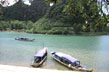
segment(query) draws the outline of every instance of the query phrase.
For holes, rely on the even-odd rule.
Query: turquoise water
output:
[[[94,68],[95,70],[95,72],[108,72],[109,70],[109,51],[109,36],[72,36],[56,35],[52,35],[34,34],[21,33],[15,32],[0,32],[0,64],[12,65],[25,66],[30,66],[31,63],[33,59],[33,57],[35,53],[36,52],[44,47],[46,47],[48,48],[48,52],[52,51],[50,50],[55,50],[57,52],[62,52],[70,55],[80,60],[82,64],[89,68]],[[53,69],[68,70],[67,68],[61,65],[54,60],[49,56],[51,56],[49,52],[46,62],[43,64],[42,68]],[[27,37],[35,38],[36,40],[32,42],[20,41],[13,39],[16,37],[20,37],[18,36]]]

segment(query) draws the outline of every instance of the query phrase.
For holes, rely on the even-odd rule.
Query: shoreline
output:
[[[52,33],[54,34],[45,32],[44,33],[40,32],[34,33],[23,31],[17,30],[19,31],[15,30],[10,30],[8,31],[0,31],[1,32],[16,32],[23,33],[36,34],[42,34],[55,35],[64,35],[68,36],[66,35],[73,36],[105,36],[103,35],[108,36],[109,36],[109,32],[94,32],[96,33],[84,32],[74,33],[70,34],[72,33],[66,34],[58,34]]]
[[[58,70],[48,69],[34,68],[28,67],[16,66],[8,65],[4,65],[0,64],[0,72],[80,72],[78,71],[66,71]]]

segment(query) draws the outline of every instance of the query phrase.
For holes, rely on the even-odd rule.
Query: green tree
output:
[[[20,0],[17,2],[12,6],[8,6],[3,8],[3,16],[4,18],[2,19],[9,20],[25,20],[26,14],[26,10],[27,12],[26,7],[28,6],[24,4],[22,0]]]
[[[2,8],[1,10],[2,6],[0,4],[0,20],[2,16]]]
[[[19,0],[15,2],[17,3],[13,4],[15,5],[3,7],[3,19],[6,20],[15,20],[26,21],[31,20],[35,22],[36,21],[45,15],[45,14],[47,10],[47,5],[46,5],[44,0],[32,0],[34,1],[30,0],[31,1],[31,5],[26,5],[23,0]]]
[[[97,0],[67,0],[67,4],[64,9],[64,12],[74,17],[73,18],[72,21],[74,18],[74,22],[71,24],[77,23],[75,24],[82,24],[84,27],[85,31],[90,32],[96,32],[99,28],[97,27],[102,27],[103,26],[104,28],[104,25],[103,24],[98,24],[100,20],[101,22],[102,18],[100,14],[99,15],[100,10],[99,12],[99,6],[97,4]],[[74,26],[76,27],[77,28],[76,26],[77,26],[79,25]],[[87,24],[86,22],[87,20]],[[101,25],[99,26],[97,25]]]
[[[30,20],[34,21],[34,22],[38,20],[45,15],[46,12],[48,8],[44,0],[34,0],[31,2],[31,6],[29,6],[27,10],[28,10],[27,14],[26,12],[28,20]]]
[[[106,22],[108,22],[108,18],[107,20],[106,15],[103,11],[103,8],[104,6],[107,11],[109,15],[109,1],[107,0],[100,0],[100,4],[99,2],[100,7],[100,11],[104,18]]]

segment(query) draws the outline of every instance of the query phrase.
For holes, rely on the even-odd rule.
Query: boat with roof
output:
[[[28,37],[16,37],[15,40],[27,41],[32,41],[36,39],[32,39]]]
[[[69,68],[70,69],[78,71],[87,72],[91,72],[95,69],[91,68],[91,69],[85,67],[81,65],[79,60],[73,57],[71,57],[71,56],[60,52],[56,52],[52,51],[51,54],[53,59],[65,66]]]
[[[31,65],[31,66],[36,67],[38,67],[42,65],[46,59],[47,57],[47,48],[43,48],[45,49],[40,50],[34,55],[34,59]]]

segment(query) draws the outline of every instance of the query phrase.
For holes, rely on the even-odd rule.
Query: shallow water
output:
[[[62,52],[70,55],[80,60],[82,64],[89,68],[94,68],[95,70],[95,72],[108,72],[109,70],[109,51],[109,36],[74,36],[56,35],[52,35],[34,34],[21,33],[15,32],[0,32],[0,64],[16,65],[21,66],[30,66],[31,63],[33,59],[33,57],[35,53],[36,52],[44,47],[47,47],[49,53],[52,49],[53,50],[57,52]],[[48,57],[46,61],[43,65],[42,68],[53,69],[68,70],[67,68],[61,65],[51,58],[50,52],[49,54],[48,52]],[[24,37],[28,37],[35,38],[36,40],[32,42],[20,41],[13,39],[16,37],[20,37],[18,36]]]

